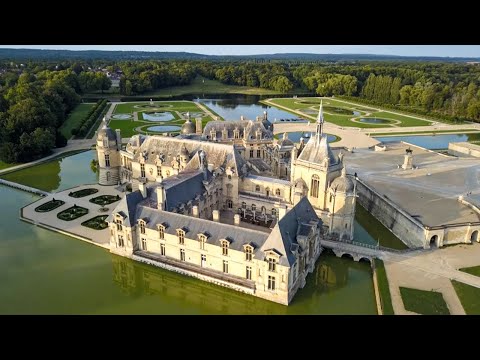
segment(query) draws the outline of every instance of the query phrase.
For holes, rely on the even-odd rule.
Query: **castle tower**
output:
[[[341,176],[334,179],[328,190],[327,203],[329,214],[329,232],[338,235],[340,239],[353,240],[354,223],[356,200],[356,178],[346,174],[346,168],[342,167]]]
[[[96,147],[99,172],[99,185],[115,185],[119,183],[120,179],[120,158],[121,142],[120,131],[115,132],[110,128],[108,126],[105,118],[104,117],[102,129],[98,130]]]

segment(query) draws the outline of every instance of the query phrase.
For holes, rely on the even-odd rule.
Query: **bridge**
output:
[[[9,181],[2,179],[0,179],[0,185],[4,185],[7,186],[21,190],[32,193],[42,196],[46,196],[50,195],[50,193],[39,189],[24,185]]]
[[[323,248],[332,250],[337,257],[341,257],[344,255],[348,255],[352,257],[354,261],[359,261],[363,259],[370,261],[374,258],[382,258],[386,254],[394,254],[410,252],[419,249],[411,249],[399,250],[352,241],[325,238],[320,240],[320,244]]]

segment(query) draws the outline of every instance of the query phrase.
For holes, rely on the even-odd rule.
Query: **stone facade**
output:
[[[119,129],[115,132],[108,127],[104,118],[104,124],[99,132],[98,131],[96,145],[99,176],[99,185],[117,185],[120,181],[120,177],[121,165],[120,161],[121,139],[121,135]]]

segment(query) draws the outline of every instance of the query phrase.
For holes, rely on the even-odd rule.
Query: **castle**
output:
[[[275,139],[266,119],[231,121],[210,121],[203,130],[188,119],[178,137],[134,135],[123,150],[119,131],[114,131],[104,124],[97,137],[97,153],[100,173],[99,183],[103,185],[127,184],[132,187],[132,192],[127,193],[107,219],[109,224],[111,252],[185,274],[286,305],[290,302],[298,289],[304,287],[307,274],[314,270],[316,260],[321,252],[320,239],[327,236],[351,240],[353,235],[356,195],[356,181],[346,174],[342,153],[337,155],[332,152],[323,129],[324,122],[322,105],[320,105],[315,134],[306,144],[302,141],[298,147],[285,134],[282,139]]]

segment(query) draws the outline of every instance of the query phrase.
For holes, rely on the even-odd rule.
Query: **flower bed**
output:
[[[74,206],[67,209],[57,214],[57,218],[58,218],[65,221],[71,221],[76,219],[87,214],[89,212],[88,209],[74,205]]]
[[[90,219],[81,223],[81,225],[95,230],[102,230],[108,227],[108,223],[104,220],[109,216],[107,215],[101,215]]]
[[[99,205],[107,205],[120,200],[120,196],[118,195],[115,196],[111,195],[100,195],[102,196],[95,197],[89,200],[89,202]]]
[[[35,211],[38,212],[48,212],[53,210],[63,205],[65,202],[61,200],[59,200],[53,199],[35,208]]]
[[[98,189],[90,188],[86,188],[88,189],[84,189],[69,193],[69,196],[75,198],[79,198],[91,195],[98,192]]]

